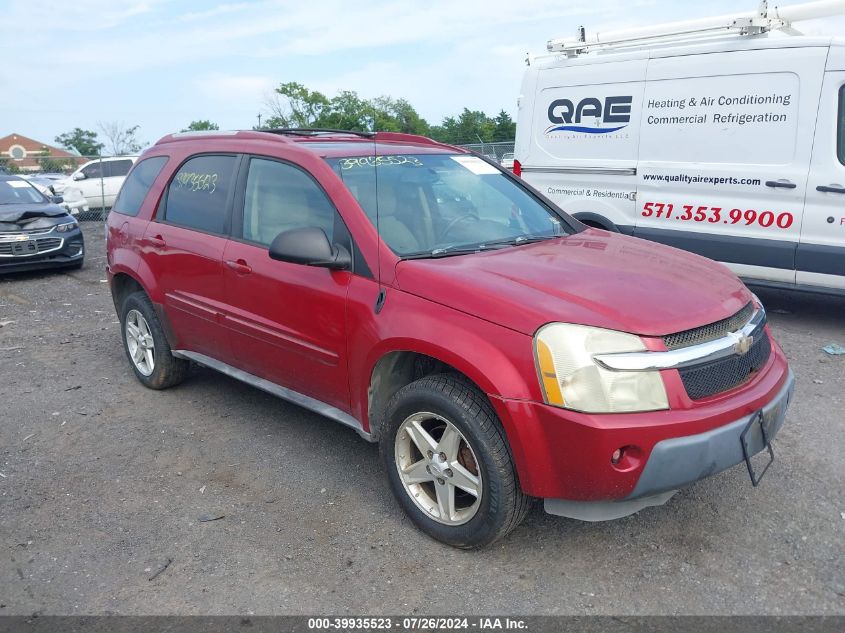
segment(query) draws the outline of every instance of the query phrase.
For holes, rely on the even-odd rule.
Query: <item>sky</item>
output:
[[[256,125],[274,86],[296,80],[331,97],[341,90],[352,90],[367,98],[384,95],[407,99],[432,124],[467,107],[493,115],[503,109],[514,115],[527,52],[544,53],[547,39],[572,36],[581,24],[588,33],[755,9],[759,0],[680,0],[423,0],[411,1],[331,0],[301,1],[268,0],[219,2],[192,0],[0,0],[0,48],[4,53],[0,73],[0,136],[15,132],[48,143],[76,126],[97,131],[99,123],[116,121],[139,126],[138,138],[147,144],[198,119],[209,119],[224,129],[246,129]],[[811,34],[845,35],[845,18],[800,23],[801,30]]]

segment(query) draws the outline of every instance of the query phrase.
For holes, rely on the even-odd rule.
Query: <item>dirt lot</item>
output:
[[[840,452],[845,446],[845,356],[827,356],[820,348],[830,342],[845,344],[845,300],[761,291],[774,331],[797,373],[797,396],[776,445],[777,461],[759,488],[751,488],[745,468],[737,467],[681,492],[668,504],[613,523],[589,524],[545,515],[538,506],[512,535],[484,552],[459,552],[426,538],[405,519],[391,497],[377,461],[377,449],[344,427],[208,370],[196,369],[184,385],[166,392],[148,391],[133,377],[124,354],[105,278],[102,226],[85,227],[89,248],[86,266],[80,272],[24,274],[0,279],[0,474],[0,614],[380,613],[649,614],[712,613],[845,614],[845,473]],[[201,523],[203,514],[224,518]]]

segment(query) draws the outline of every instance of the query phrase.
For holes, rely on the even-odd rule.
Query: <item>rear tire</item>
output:
[[[165,389],[181,383],[186,377],[190,366],[189,361],[174,357],[155,310],[148,296],[141,290],[127,296],[121,307],[121,330],[125,352],[132,368],[139,381],[147,387],[153,389]]]
[[[424,377],[400,389],[390,400],[386,409],[385,428],[380,441],[380,454],[393,493],[405,512],[418,528],[435,539],[456,547],[467,549],[486,546],[509,533],[522,521],[529,509],[531,499],[521,491],[503,428],[485,395],[461,376],[443,374]]]

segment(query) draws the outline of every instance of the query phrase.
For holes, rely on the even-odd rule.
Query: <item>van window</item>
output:
[[[791,72],[726,75],[657,80],[648,82],[643,100],[642,129],[639,159],[647,161],[688,162],[693,155],[696,163],[770,164],[789,164],[794,160],[799,109],[799,77]]]
[[[236,156],[202,155],[190,159],[181,166],[169,184],[164,211],[165,221],[178,225],[211,233],[221,234],[225,232],[229,195],[233,186],[233,175]]]
[[[253,158],[250,163],[246,186],[243,219],[243,239],[268,246],[279,233],[289,230],[310,227],[322,228],[331,242],[335,240],[334,233],[336,210],[325,194],[309,175],[298,168],[288,164],[265,159]]]
[[[86,179],[101,178],[103,173],[103,163],[98,161],[86,166],[82,168],[81,172],[85,175]]]
[[[114,204],[112,210],[128,216],[136,216],[139,212],[144,199],[153,183],[169,158],[165,156],[158,156],[140,161],[124,183]]]
[[[128,159],[124,160],[108,161],[104,163],[104,171],[106,177],[119,177],[124,176],[128,173],[132,166],[132,161]]]
[[[837,129],[837,153],[839,160],[842,164],[845,164],[845,84],[839,90],[838,122]]]

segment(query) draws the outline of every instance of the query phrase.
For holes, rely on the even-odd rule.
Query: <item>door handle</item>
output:
[[[153,247],[162,248],[166,246],[166,242],[160,234],[155,236],[147,238],[147,242]]]
[[[765,182],[766,187],[792,189],[796,188],[796,184],[788,181],[770,180]]]
[[[821,192],[832,193],[845,194],[845,187],[840,186],[836,185],[820,185],[816,187],[817,191]]]
[[[225,260],[225,265],[240,275],[244,275],[252,273],[252,268],[242,259],[238,259],[237,261],[231,260]]]

